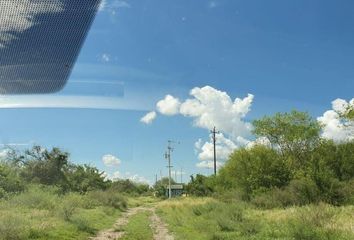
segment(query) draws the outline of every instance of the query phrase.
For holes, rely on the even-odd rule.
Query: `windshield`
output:
[[[209,130],[216,126],[222,136],[220,143],[220,165],[232,150],[253,140],[250,121],[265,114],[296,109],[307,111],[314,117],[318,117],[331,108],[331,102],[338,98],[351,99],[354,87],[351,59],[353,55],[353,34],[351,30],[354,16],[350,7],[332,2],[306,1],[287,2],[239,1],[130,1],[103,0],[98,8],[97,14],[66,84],[59,79],[63,89],[54,94],[34,95],[7,95],[1,97],[2,117],[1,138],[4,145],[30,145],[59,146],[70,151],[73,161],[92,164],[112,175],[137,175],[152,184],[155,174],[166,173],[163,153],[169,139],[180,142],[175,151],[175,167],[189,175],[196,172],[210,173],[212,157],[209,138]],[[76,11],[69,11],[68,1],[50,1],[52,6],[41,8],[45,1],[39,1],[37,9],[22,10],[31,17],[27,26],[10,23],[17,33],[26,32],[25,36],[29,36],[39,21],[37,16],[69,15]],[[22,40],[2,32],[2,51],[7,53],[7,47]],[[111,155],[120,160],[119,166],[106,166],[102,160],[105,155]],[[36,45],[28,45],[31,56],[36,52]],[[50,29],[47,25],[44,30],[57,32],[62,26]],[[57,69],[48,69],[51,74]],[[72,49],[67,51],[73,56]],[[16,1],[23,4],[27,1]]]
[[[332,3],[298,1],[294,2],[204,1],[105,1],[100,2],[97,14],[66,84],[58,80],[63,89],[53,95],[13,95],[1,97],[1,106],[2,116],[1,138],[4,145],[25,145],[42,144],[46,146],[60,146],[70,151],[74,161],[93,164],[110,174],[136,175],[151,183],[156,173],[166,172],[163,154],[168,139],[180,142],[175,153],[176,167],[189,174],[200,172],[208,174],[212,157],[209,140],[209,130],[216,126],[222,136],[220,144],[220,158],[226,159],[230,151],[253,140],[250,123],[252,119],[270,113],[295,109],[308,111],[315,117],[319,117],[331,107],[331,102],[339,97],[347,100],[351,99],[354,87],[351,59],[353,53],[352,10],[345,5],[336,5]],[[22,10],[33,17],[32,23],[25,27],[11,23],[18,33],[25,30],[30,37],[39,15],[54,15],[65,11],[72,15],[65,1],[51,1],[52,6],[42,9],[40,0],[37,10]],[[6,52],[9,44],[20,40],[2,33],[2,51]],[[107,154],[121,160],[119,166],[106,166],[102,160]],[[36,50],[36,46],[28,45],[32,55]],[[53,29],[43,28],[56,32],[64,26]],[[49,68],[50,73],[57,71]]]

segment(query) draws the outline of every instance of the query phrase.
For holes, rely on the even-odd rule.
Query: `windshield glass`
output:
[[[354,51],[354,36],[353,29],[354,17],[352,3],[338,4],[333,1],[252,1],[217,0],[204,1],[128,0],[103,0],[91,2],[80,19],[86,21],[87,32],[82,32],[82,47],[67,50],[70,54],[70,70],[66,71],[48,67],[49,77],[58,78],[54,73],[69,74],[54,93],[38,94],[11,94],[0,96],[1,115],[0,138],[4,148],[9,146],[25,148],[38,144],[48,148],[56,146],[69,151],[73,162],[91,164],[106,172],[109,178],[128,178],[153,184],[156,176],[166,176],[167,172],[164,154],[169,140],[174,141],[173,164],[174,170],[182,175],[182,181],[189,181],[189,175],[197,173],[213,174],[213,148],[211,131],[215,127],[217,138],[217,167],[222,166],[233,150],[253,143],[257,137],[252,133],[252,121],[264,115],[294,110],[306,111],[327,126],[323,134],[330,139],[341,140],[353,137],[351,130],[331,125],[337,118],[325,112],[332,109],[332,101],[341,98],[337,102],[348,105],[353,96],[354,78],[352,66]],[[82,12],[85,6],[64,0],[38,1],[35,7],[29,8],[30,0],[4,1],[6,8],[18,10],[18,16],[25,16],[20,24],[10,20],[15,14],[2,15],[0,25],[1,31],[0,51],[5,53],[8,49],[12,49],[12,56],[21,53],[21,41],[29,40],[30,54],[24,56],[33,60],[38,48],[34,43],[34,36],[45,19],[66,17],[60,26],[44,25],[48,38],[59,36],[65,25],[73,22],[67,16]],[[57,59],[60,64],[67,54],[52,52],[46,55],[38,55],[44,62],[55,54],[63,59]],[[16,61],[25,60],[19,57],[4,63],[1,69],[13,67]],[[75,39],[65,36],[63,46],[72,44]],[[61,47],[58,39],[58,45],[50,45],[53,49]],[[28,69],[20,74],[28,76]],[[11,74],[19,73],[14,69]]]

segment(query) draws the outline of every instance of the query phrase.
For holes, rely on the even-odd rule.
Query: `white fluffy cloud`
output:
[[[157,115],[155,111],[153,111],[148,113],[140,119],[141,122],[147,124],[151,124],[156,117]]]
[[[332,110],[329,110],[324,113],[323,116],[319,117],[318,120],[323,126],[322,136],[327,139],[331,139],[337,142],[347,141],[354,139],[354,124],[349,122],[345,123],[339,116],[340,113],[344,113],[349,106],[354,106],[354,98],[348,102],[342,99],[337,99],[332,102]]]
[[[115,156],[110,154],[107,154],[102,157],[102,160],[105,166],[112,167],[116,167],[120,165],[121,161],[118,157]]]
[[[186,117],[192,118],[195,126],[200,128],[211,129],[215,126],[220,131],[230,136],[233,141],[241,140],[250,136],[251,124],[245,121],[244,118],[250,110],[251,106],[253,102],[254,96],[250,94],[243,99],[239,98],[232,100],[230,96],[225,92],[216,89],[209,86],[206,86],[201,88],[197,87],[192,89],[190,92],[191,97],[182,102],[177,98],[170,95],[168,95],[157,103],[157,110],[164,115],[171,115],[180,114]],[[154,117],[147,122],[150,123],[156,118],[155,114]]]
[[[128,2],[121,0],[102,0],[100,5],[99,10],[101,12],[105,11],[112,15],[114,15],[116,14],[118,9],[121,8],[130,8],[131,6]]]
[[[114,180],[123,179],[128,179],[134,182],[140,183],[151,184],[151,181],[150,181],[144,177],[137,174],[133,174],[129,172],[121,173],[118,171],[116,171],[111,174],[104,174],[107,176],[105,176],[106,178],[114,181]]]
[[[214,127],[221,132],[216,136],[217,142],[216,150],[218,160],[220,165],[226,160],[231,152],[239,146],[246,146],[250,141],[246,139],[250,136],[252,127],[250,123],[245,121],[244,118],[250,110],[253,102],[254,96],[250,94],[244,98],[235,98],[233,101],[230,96],[225,92],[221,91],[209,86],[206,86],[201,88],[197,87],[192,89],[190,92],[191,97],[181,102],[179,99],[170,95],[166,95],[164,99],[160,100],[156,105],[157,111],[163,115],[174,115],[178,114],[192,119],[195,127],[207,129],[208,131]],[[195,150],[200,162],[196,165],[199,167],[209,167],[210,163],[213,159],[213,145],[212,140],[204,142],[200,139],[195,144]],[[146,123],[150,123],[156,118],[156,114],[151,117],[143,116],[147,119]]]
[[[202,162],[199,162],[196,166],[200,168],[209,168],[211,161],[213,164],[214,154],[214,150],[213,146],[212,135],[210,135],[210,141],[204,143],[204,145],[200,138],[195,144],[195,149],[198,156],[198,159]],[[216,153],[219,166],[220,165],[226,160],[227,160],[230,154],[238,147],[236,143],[231,140],[227,138],[221,133],[217,134],[216,135]]]
[[[202,161],[198,163],[197,162],[196,167],[200,168],[213,169],[214,167],[214,162],[212,161]],[[218,161],[217,160],[216,164],[218,170],[223,164],[222,162]]]
[[[55,13],[59,12],[63,10],[63,3],[59,0],[38,0],[34,1],[30,0],[18,0],[16,1],[7,1],[6,6],[6,11],[2,11],[0,18],[0,48],[4,47],[10,42],[16,38],[16,34],[24,31],[30,28],[36,24],[36,16],[40,14],[47,13]]]
[[[256,145],[262,145],[266,146],[271,147],[271,143],[267,137],[260,137],[258,138],[253,141],[249,141],[249,142],[245,144],[246,148],[249,149],[255,146]]]
[[[181,104],[178,98],[176,98],[170,95],[166,95],[164,99],[157,102],[156,107],[159,112],[164,115],[169,115],[169,116],[178,114],[179,113],[179,109]]]
[[[239,136],[245,137],[249,135],[251,128],[251,124],[242,120],[250,110],[254,97],[253,95],[249,94],[244,99],[237,98],[233,101],[227,93],[220,91],[209,86],[206,86],[202,88],[195,88],[190,91],[190,95],[194,98],[187,99],[180,107],[180,113],[185,116],[194,118],[194,124],[198,127],[209,129],[213,128],[214,126],[219,130],[230,135],[235,139]]]

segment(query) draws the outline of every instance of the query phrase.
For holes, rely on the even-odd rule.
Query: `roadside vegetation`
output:
[[[301,207],[276,208],[269,210],[263,210],[252,206],[244,202],[226,202],[210,198],[186,198],[181,200],[166,201],[158,204],[158,213],[167,223],[171,232],[175,235],[175,239],[194,239],[198,240],[217,239],[257,239],[261,240],[268,239],[290,239],[301,240],[305,239],[312,240],[337,239],[349,240],[354,238],[353,228],[354,218],[353,214],[354,210],[354,206],[337,207],[324,203],[313,205],[313,204]]]
[[[37,146],[23,152],[12,150],[8,151],[7,157],[0,162],[0,239],[18,240],[25,239],[85,239],[96,234],[99,230],[109,228],[128,206],[127,199],[150,193],[149,185],[134,183],[128,180],[118,180],[113,182],[105,178],[105,174],[94,167],[86,165],[76,165],[69,162],[69,154],[55,147],[50,151]]]
[[[293,111],[289,113],[278,113],[272,116],[266,116],[253,122],[253,130],[257,140],[247,146],[235,150],[215,176],[194,175],[184,189],[186,197],[165,201],[168,179],[164,178],[156,182],[153,189],[147,185],[132,182],[128,180],[110,180],[106,178],[105,173],[92,166],[74,164],[69,161],[69,154],[57,148],[49,150],[37,146],[25,151],[8,150],[7,156],[0,161],[0,239],[20,240],[25,239],[86,239],[97,234],[100,230],[111,228],[124,210],[141,206],[156,210],[176,239],[284,239],[305,240],[354,239],[354,141],[334,142],[321,137],[322,126],[306,113]],[[126,225],[116,231],[124,231],[123,239],[152,239],[150,211],[142,211],[132,215]],[[353,130],[353,110],[349,109],[346,114],[342,114],[344,125]],[[159,217],[160,226],[164,226]]]
[[[216,176],[205,176],[201,175],[191,176],[191,180],[185,187],[188,198],[166,202],[159,204],[159,213],[168,224],[177,239],[310,239],[354,239],[354,143],[352,139],[341,143],[321,138],[321,125],[314,119],[304,112],[293,111],[289,113],[278,113],[272,116],[266,116],[253,122],[253,131],[257,139],[253,144],[234,151]],[[348,114],[343,114],[343,121],[348,128],[353,126],[352,110],[348,110]]]

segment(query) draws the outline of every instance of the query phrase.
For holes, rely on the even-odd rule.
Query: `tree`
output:
[[[19,156],[18,159],[24,159],[23,161],[24,169],[22,173],[24,178],[29,181],[32,181],[47,185],[61,185],[66,181],[66,177],[64,171],[68,164],[69,153],[61,151],[59,148],[54,148],[50,151],[39,146],[34,146],[33,148],[26,151],[24,156]]]
[[[147,184],[142,183],[134,182],[128,179],[120,179],[113,181],[110,188],[114,190],[120,192],[132,194],[139,194],[147,193],[150,189],[149,185]]]
[[[7,193],[15,193],[23,191],[25,187],[25,185],[21,178],[19,176],[14,167],[3,162],[0,162],[0,198],[4,197]]]
[[[208,177],[200,174],[198,174],[194,177],[192,174],[191,179],[191,180],[186,187],[187,193],[192,195],[199,196],[207,196],[213,193],[214,192],[213,185],[214,185],[213,182],[214,176],[212,176]]]
[[[168,187],[169,183],[169,178],[167,177],[163,177],[163,178],[157,181],[153,187],[155,191],[156,196],[161,197],[167,196],[166,195],[166,191]],[[175,184],[176,183],[172,178],[171,180],[171,184]]]
[[[99,189],[104,190],[108,188],[111,182],[105,179],[104,172],[100,172],[96,167],[92,167],[88,165],[78,165],[70,164],[66,170],[65,169],[66,184],[65,186],[66,190],[69,190],[82,193],[86,193],[86,192]]]
[[[275,149],[279,149],[283,156],[289,156],[295,158],[297,161],[297,165],[303,164],[309,152],[319,144],[321,127],[319,123],[305,112],[299,112],[295,110],[289,113],[277,113],[273,116],[266,116],[261,119],[253,121],[254,128],[253,133],[258,136],[267,138]]]
[[[251,195],[255,190],[268,189],[275,187],[282,187],[287,185],[291,179],[291,173],[288,167],[281,157],[278,152],[273,149],[261,145],[257,145],[250,149],[239,149],[232,153],[229,159],[220,171],[220,176],[226,184],[232,188],[241,188],[246,195]]]

